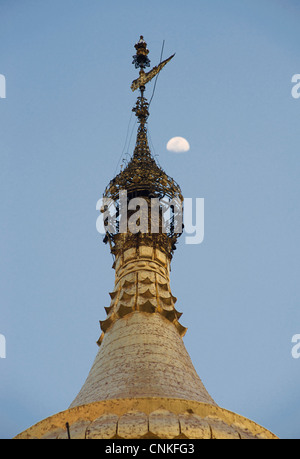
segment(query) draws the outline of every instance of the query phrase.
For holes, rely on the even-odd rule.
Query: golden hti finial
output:
[[[142,83],[146,81],[141,76],[137,83],[140,92],[133,110],[138,119],[138,126],[136,142],[133,154],[130,160],[117,176],[113,178],[105,189],[103,197],[110,202],[114,202],[117,209],[115,231],[107,231],[103,241],[110,243],[111,251],[115,256],[125,247],[135,247],[140,245],[143,237],[143,243],[150,246],[157,245],[169,258],[175,249],[175,243],[182,233],[177,231],[174,225],[175,217],[181,210],[183,198],[179,185],[170,177],[164,171],[157,163],[150,150],[147,137],[147,121],[149,114],[149,104],[144,95],[145,87]],[[175,203],[171,212],[169,230],[165,232],[147,234],[141,237],[140,233],[135,234],[120,232],[121,212],[121,193],[126,191],[128,200],[137,197],[147,199],[147,205],[151,204],[150,199],[164,199],[164,203],[169,200]],[[143,72],[145,67],[150,66],[147,45],[142,36],[135,46],[136,54],[133,58],[133,64]],[[151,72],[158,73],[163,66],[157,66]],[[161,64],[163,65],[173,57],[172,56]],[[152,211],[149,207],[149,216]]]

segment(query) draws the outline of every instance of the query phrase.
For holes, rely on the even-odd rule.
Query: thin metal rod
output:
[[[155,81],[153,90],[152,94],[148,107],[150,107],[151,102],[153,98],[155,90],[158,77],[159,74],[157,74]],[[165,40],[163,40],[162,48],[161,53],[160,60],[160,64],[162,61],[163,52]]]
[[[66,424],[66,426],[68,438],[69,439],[71,439],[69,425],[68,421]]]

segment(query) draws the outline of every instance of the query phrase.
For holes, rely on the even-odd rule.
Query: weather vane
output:
[[[163,67],[174,57],[175,53],[167,59],[163,61],[157,66],[156,66],[150,71],[146,73],[143,68],[150,66],[150,61],[148,57],[149,50],[147,48],[147,44],[144,40],[143,36],[140,36],[140,40],[135,44],[136,51],[136,55],[133,56],[133,62],[136,68],[140,68],[139,78],[133,81],[131,86],[132,92],[139,88],[142,90],[144,88],[145,84],[149,82],[154,76],[158,74]]]
[[[132,91],[135,91],[136,89],[140,89],[141,95],[138,99],[136,105],[133,110],[138,118],[141,125],[144,126],[145,123],[149,114],[148,109],[148,105],[149,105],[144,97],[145,86],[148,82],[152,80],[170,60],[174,57],[175,53],[171,56],[163,61],[157,66],[156,65],[153,69],[146,73],[144,69],[150,66],[150,60],[148,57],[149,50],[147,48],[147,44],[142,36],[140,36],[140,40],[135,44],[136,53],[133,57],[133,62],[132,62],[135,66],[135,68],[140,68],[139,77],[132,82],[131,87]]]

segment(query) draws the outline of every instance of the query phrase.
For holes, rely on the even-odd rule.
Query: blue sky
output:
[[[292,76],[299,73],[300,6],[298,1],[261,0],[117,1],[2,1],[0,5],[1,19],[0,42],[0,73],[6,78],[6,99],[0,99],[0,193],[1,230],[0,285],[1,289],[0,332],[6,339],[6,359],[0,359],[0,438],[10,438],[40,420],[67,408],[80,389],[96,355],[100,320],[104,319],[114,278],[111,253],[96,230],[96,204],[110,180],[133,151],[136,131],[131,111],[137,97],[129,88],[138,73],[131,63],[135,43],[142,33],[147,41],[152,65],[158,64],[163,41],[165,58],[175,52],[176,56],[162,71],[158,79],[149,117],[149,143],[161,166],[180,184],[184,197],[205,199],[205,236],[202,245],[188,245],[181,239],[172,263],[171,284],[183,325],[189,327],[184,341],[196,369],[210,394],[220,406],[250,418],[283,438],[300,438],[299,418],[300,404],[299,388],[300,360],[291,357],[292,335],[300,333],[299,290],[299,182],[300,99],[291,97]],[[173,136],[185,137],[192,147],[186,154],[174,154],[166,150],[166,143]],[[153,89],[153,81],[145,92],[149,99]],[[125,143],[127,130],[134,135]]]

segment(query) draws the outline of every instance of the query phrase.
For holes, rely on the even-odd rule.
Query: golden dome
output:
[[[277,437],[266,429],[247,419],[234,413],[212,405],[199,402],[168,398],[154,398],[143,398],[111,400],[96,402],[72,408],[45,419],[16,437],[18,439],[67,439],[69,434],[71,439],[104,439],[108,440],[127,439],[276,439]],[[66,425],[67,421],[69,425],[69,433]]]

